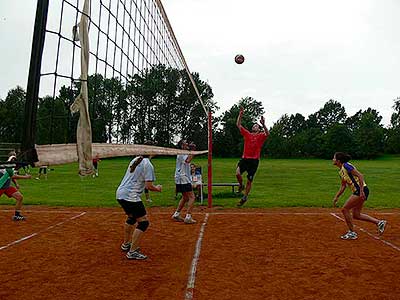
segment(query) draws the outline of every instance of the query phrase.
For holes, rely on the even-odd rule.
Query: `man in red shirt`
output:
[[[240,186],[238,191],[240,192],[244,189],[243,185],[243,181],[242,174],[247,171],[247,182],[246,187],[244,191],[243,196],[240,201],[237,205],[242,206],[247,200],[248,195],[251,189],[253,179],[258,167],[260,156],[261,149],[265,141],[269,135],[269,132],[265,125],[265,120],[262,115],[260,121],[264,131],[263,132],[258,124],[254,124],[252,127],[252,131],[250,132],[244,128],[241,124],[243,113],[243,107],[241,107],[237,121],[237,126],[239,129],[241,134],[244,138],[244,148],[242,157],[238,163],[238,166],[236,172],[236,176]]]

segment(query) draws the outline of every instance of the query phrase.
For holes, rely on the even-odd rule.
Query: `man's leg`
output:
[[[236,177],[239,184],[238,194],[242,192],[244,187],[243,186],[243,180],[242,176],[240,172],[240,167],[238,166],[236,170]]]
[[[192,224],[197,222],[192,218],[191,213],[194,205],[195,199],[195,197],[193,191],[189,191],[191,192],[186,192],[184,193],[184,197],[187,197],[188,201],[188,206],[185,219],[184,222],[187,224]]]

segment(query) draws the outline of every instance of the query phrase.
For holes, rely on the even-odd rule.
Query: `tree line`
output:
[[[198,145],[198,149],[207,149],[207,118],[187,75],[181,70],[158,65],[133,76],[126,83],[117,78],[106,78],[99,74],[94,74],[88,77],[89,97],[89,108],[91,119],[93,142],[135,143],[141,144],[147,141],[157,142],[159,146],[172,147],[181,138],[188,139]],[[330,100],[316,112],[306,117],[298,113],[293,115],[284,114],[270,129],[270,135],[263,149],[263,154],[276,158],[306,157],[330,158],[335,151],[349,152],[355,158],[373,158],[383,153],[400,153],[400,97],[394,101],[391,124],[386,129],[381,123],[382,118],[376,110],[369,108],[348,117],[345,109],[338,101]],[[80,82],[74,82],[69,86],[62,86],[55,97],[47,96],[38,99],[36,140],[36,144],[75,143],[78,114],[72,115],[68,109],[80,92]],[[262,103],[250,97],[244,97],[219,116],[213,119],[213,154],[222,157],[238,157],[242,154],[243,140],[236,126],[236,121],[241,105],[246,110],[241,123],[248,129],[265,113]],[[5,100],[0,99],[0,142],[21,142],[26,92],[23,88],[17,87],[9,91]],[[214,114],[219,109],[215,101],[211,86],[202,80],[197,72],[192,75],[206,107]]]
[[[382,118],[377,111],[371,108],[360,110],[352,116],[348,116],[345,109],[339,102],[332,99],[328,101],[316,112],[306,117],[298,113],[290,115],[284,114],[270,129],[270,135],[263,148],[263,155],[279,158],[300,158],[315,157],[328,159],[337,151],[347,152],[355,158],[361,158],[372,159],[384,153],[400,154],[400,98],[396,98],[394,102],[390,125],[386,128],[381,124]],[[225,157],[239,157],[243,148],[243,140],[236,126],[236,120],[241,106],[245,108],[245,115],[242,121],[243,126],[250,129],[253,124],[257,122],[264,111],[261,103],[251,97],[247,97],[242,99],[229,110],[222,114],[219,121],[221,126],[215,134],[215,154]]]

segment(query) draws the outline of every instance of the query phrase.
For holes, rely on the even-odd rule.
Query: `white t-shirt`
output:
[[[175,178],[175,183],[178,184],[186,184],[191,183],[191,176],[190,163],[187,163],[186,160],[187,159],[188,155],[177,155],[176,163]]]
[[[116,198],[132,202],[141,202],[141,195],[144,190],[146,181],[155,181],[154,167],[153,166],[148,158],[143,158],[142,162],[138,165],[133,173],[130,172],[130,167],[138,157],[136,157],[131,161],[125,174],[116,192]]]

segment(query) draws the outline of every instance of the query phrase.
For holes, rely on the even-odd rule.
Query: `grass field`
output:
[[[333,166],[330,160],[306,159],[270,159],[266,158],[261,160],[250,196],[246,207],[330,207],[332,198],[339,188],[340,182],[337,168]],[[96,178],[80,178],[77,174],[77,164],[72,164],[52,167],[47,179],[35,180],[19,180],[25,203],[31,205],[109,207],[118,205],[115,199],[115,192],[125,172],[130,159],[126,158],[104,159],[99,164],[100,176]],[[400,208],[400,156],[387,156],[374,160],[352,161],[364,175],[372,193],[365,206],[376,208]],[[156,172],[157,184],[163,184],[163,193],[151,193],[152,206],[175,206],[177,202],[175,198],[174,183],[175,157],[165,157],[152,159]],[[235,182],[235,171],[237,159],[213,159],[213,182]],[[234,207],[239,199],[239,195],[231,194],[231,187],[213,187],[213,206]],[[193,159],[195,163],[202,166],[205,183],[207,179],[207,160],[204,156]],[[0,204],[13,204],[14,202],[3,195]],[[341,198],[340,205],[348,197],[349,190]],[[36,177],[38,169],[31,169],[32,176]]]

